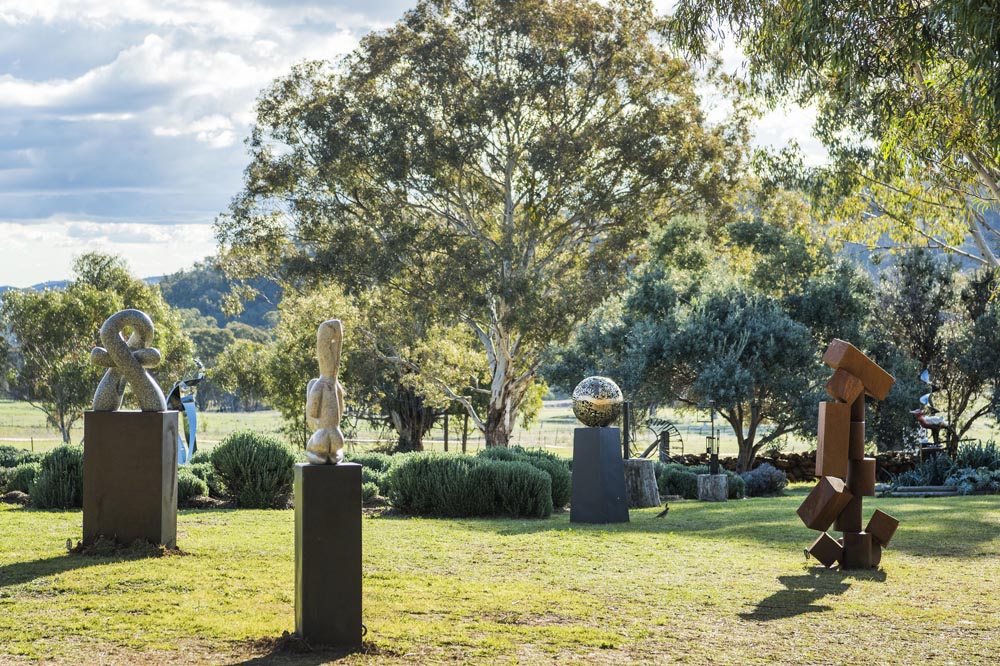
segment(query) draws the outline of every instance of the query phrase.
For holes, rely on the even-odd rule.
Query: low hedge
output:
[[[0,448],[0,468],[5,468],[12,469],[23,463],[27,463],[40,462],[44,454],[22,449],[7,445],[2,445]]]
[[[194,497],[205,496],[209,494],[209,489],[207,484],[202,479],[195,475],[191,469],[187,466],[181,466],[178,471],[178,493],[177,500],[180,505],[185,504]]]
[[[746,485],[746,494],[750,497],[775,496],[781,494],[788,483],[788,479],[786,473],[765,462],[751,471],[744,472],[741,476]]]
[[[709,473],[709,467],[705,465],[686,466],[676,463],[663,464],[657,461],[654,466],[659,491],[661,496],[670,495],[678,495],[685,499],[698,499],[697,475]],[[728,470],[722,469],[720,473],[725,473],[728,478],[728,499],[738,499],[744,497],[746,485],[743,479],[738,475]]]
[[[538,449],[525,449],[518,446],[506,448],[502,447],[489,447],[478,452],[477,457],[493,460],[526,462],[546,473],[550,478],[552,493],[552,503],[554,508],[563,508],[570,502],[572,490],[572,476],[570,468],[570,462],[551,453]]]
[[[8,470],[6,477],[5,492],[18,491],[31,495],[33,491],[37,478],[41,472],[41,463],[37,462],[26,462],[18,465],[12,469]]]
[[[279,508],[285,505],[292,491],[295,456],[289,447],[276,438],[251,431],[239,431],[228,436],[211,452],[211,459],[214,469],[237,506],[248,508]]]
[[[34,485],[32,494],[32,504],[39,508],[82,508],[83,470],[83,450],[81,446],[71,445],[61,445],[48,452],[41,460],[41,468]]]
[[[431,453],[407,456],[392,466],[388,474],[389,500],[397,510],[409,514],[439,517],[475,517],[479,516],[548,517],[552,511],[552,484],[550,475],[524,460],[505,460],[482,456]]]

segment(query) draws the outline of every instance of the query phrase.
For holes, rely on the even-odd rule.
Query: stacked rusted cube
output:
[[[835,401],[819,403],[816,475],[820,479],[797,511],[806,526],[821,533],[809,549],[809,553],[829,568],[838,562],[843,569],[869,568],[877,566],[881,559],[881,549],[887,546],[899,522],[878,509],[863,529],[862,497],[875,495],[876,459],[864,456],[865,430],[865,395],[878,400],[884,399],[894,383],[894,378],[852,345],[839,339],[833,339],[822,360],[836,372],[826,385],[826,391]],[[843,533],[843,539],[835,539],[826,532],[832,526]]]

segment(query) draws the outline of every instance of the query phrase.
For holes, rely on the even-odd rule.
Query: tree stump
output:
[[[629,508],[645,508],[662,506],[658,491],[654,468],[654,463],[651,459],[639,458],[631,458],[624,461],[624,467],[626,487],[626,496]]]

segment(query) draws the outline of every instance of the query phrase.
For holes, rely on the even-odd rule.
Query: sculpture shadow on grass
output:
[[[392,649],[367,640],[360,645],[352,648],[338,648],[322,646],[312,646],[297,636],[285,632],[282,636],[274,639],[267,638],[253,641],[252,646],[253,651],[267,651],[263,654],[244,660],[232,663],[228,666],[315,666],[334,662],[355,655],[362,655],[367,657],[388,656],[399,658],[402,654]]]
[[[762,622],[793,617],[804,614],[829,611],[833,607],[818,603],[824,598],[843,594],[851,587],[846,578],[882,581],[886,579],[885,572],[880,570],[853,571],[849,572],[825,569],[820,567],[811,567],[806,574],[781,576],[777,579],[786,587],[760,601],[752,612],[739,614],[742,619],[753,621]]]
[[[0,589],[29,583],[35,580],[65,573],[69,571],[91,567],[150,558],[159,556],[148,552],[130,552],[126,550],[118,553],[113,556],[93,556],[68,553],[64,555],[25,562],[17,562],[0,566]]]

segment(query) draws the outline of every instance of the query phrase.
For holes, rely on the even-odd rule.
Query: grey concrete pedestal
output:
[[[294,481],[295,525],[295,633],[311,643],[331,646],[348,647],[360,645],[362,641],[362,526],[361,464],[343,463],[335,465],[315,465],[300,463],[295,466]]]
[[[178,416],[177,411],[155,412],[133,412],[127,411],[97,412],[91,411],[84,414],[83,514],[83,543],[89,545],[100,536],[112,538],[125,545],[139,539],[176,548],[177,478],[177,438]]]
[[[623,459],[619,429],[615,427],[575,428],[572,473],[572,487],[570,521],[582,523],[614,523],[629,522]]]
[[[698,496],[699,501],[726,501],[728,498],[728,478],[726,474],[697,474]]]

